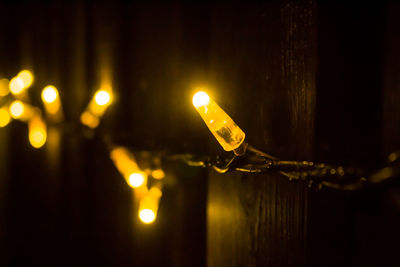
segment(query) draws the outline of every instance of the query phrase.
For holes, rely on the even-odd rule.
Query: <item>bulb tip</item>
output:
[[[209,104],[210,99],[208,95],[203,91],[199,91],[201,92],[197,92],[193,97],[193,105],[197,108]]]
[[[148,224],[152,223],[155,219],[156,216],[155,215],[154,211],[153,211],[149,209],[144,209],[139,212],[139,217],[142,222],[146,224]]]

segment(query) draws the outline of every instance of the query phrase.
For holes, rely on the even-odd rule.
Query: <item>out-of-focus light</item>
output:
[[[145,175],[142,173],[133,173],[129,176],[128,181],[129,185],[134,188],[135,188],[139,187],[143,185],[145,181]]]
[[[152,186],[154,187],[150,188],[149,193],[148,192],[149,196],[150,196],[154,199],[160,200],[158,199],[161,198],[162,194],[162,192],[160,188],[156,186]]]
[[[30,87],[33,82],[33,75],[30,71],[26,70],[22,70],[24,71],[19,72],[17,76],[11,79],[11,81],[9,83],[9,88],[12,94],[17,95],[18,95],[24,92],[25,90],[26,89]]]
[[[61,103],[58,91],[54,86],[50,85],[45,87],[42,91],[41,97],[47,114],[50,119],[56,122],[57,122],[61,121],[63,117]],[[90,124],[90,121],[89,124],[94,125],[93,122]],[[90,127],[93,128],[95,127]]]
[[[0,127],[4,127],[8,125],[11,120],[10,114],[9,113],[8,108],[4,107],[2,108],[0,108]]]
[[[104,90],[100,90],[96,92],[95,96],[95,100],[96,104],[101,105],[99,106],[104,106],[110,103],[111,99],[111,97],[110,93]]]
[[[102,89],[97,91],[91,100],[83,114],[81,116],[81,122],[86,125],[92,128],[96,128],[97,127],[99,123],[101,118],[108,107],[112,102],[112,91],[110,86],[108,90]]]
[[[139,206],[139,218],[142,222],[147,223],[151,223],[156,219],[159,205],[159,202],[162,195],[161,189],[157,186],[153,186],[147,193],[140,201]],[[147,216],[142,216],[142,212],[145,215],[149,215]]]
[[[28,70],[22,70],[17,76],[22,80],[24,88],[27,88],[32,85],[33,81],[33,74]]]
[[[150,223],[154,222],[154,221],[156,217],[155,213],[152,210],[148,209],[144,209],[139,211],[139,217],[142,222],[146,224],[150,224]]]
[[[21,118],[23,115],[25,111],[25,105],[21,101],[17,100],[13,102],[12,102],[9,108],[9,112],[10,112],[12,118],[17,119]]]
[[[17,95],[21,94],[24,90],[24,84],[23,80],[19,77],[13,77],[9,83],[9,88],[11,93],[15,95]]]
[[[7,79],[3,78],[5,79],[0,79],[0,96],[5,96],[9,94],[9,83],[8,79]]]
[[[99,120],[97,117],[86,111],[82,113],[80,119],[81,123],[91,128],[96,128],[99,124],[100,121]]]
[[[34,116],[33,118],[29,120],[29,140],[31,144],[34,148],[39,148],[43,146],[46,142],[47,136],[47,130],[46,125],[43,120],[40,116]]]
[[[159,180],[164,178],[165,176],[165,174],[163,170],[161,169],[155,169],[157,170],[153,170],[151,174],[154,179],[159,179]]]
[[[118,170],[122,175],[128,184],[130,186],[134,188],[142,187],[146,185],[147,181],[147,177],[146,173],[141,170],[138,165],[133,154],[132,154],[126,149],[122,147],[118,147],[113,149],[110,153],[110,157],[114,163],[114,164]]]
[[[48,103],[54,103],[56,100],[58,96],[58,93],[55,87],[53,86],[46,86],[43,90],[41,95],[43,102]]]
[[[198,112],[199,113],[209,129],[225,151],[231,151],[237,149],[243,142],[245,138],[245,134],[227,114],[209,97],[206,93],[201,91],[197,93],[193,96],[193,104]]]

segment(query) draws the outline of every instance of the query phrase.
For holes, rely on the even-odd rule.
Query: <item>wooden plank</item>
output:
[[[273,2],[262,4],[250,4],[214,5],[211,28],[210,47],[210,72],[213,78],[216,100],[234,119],[246,133],[248,141],[261,149],[285,158],[298,159],[310,158],[312,150],[315,97],[316,39],[315,11],[313,1],[299,1]],[[248,175],[235,173],[222,175],[210,172],[207,215],[207,266],[263,266],[306,265],[305,250],[307,202],[307,187],[304,183],[290,182],[284,177],[272,174]]]

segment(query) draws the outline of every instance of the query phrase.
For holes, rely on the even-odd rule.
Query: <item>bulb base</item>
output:
[[[237,148],[233,150],[234,154],[237,156],[241,156],[245,154],[247,150],[248,144],[247,142],[243,141]]]

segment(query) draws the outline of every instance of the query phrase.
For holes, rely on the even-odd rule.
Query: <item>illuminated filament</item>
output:
[[[31,144],[34,148],[39,148],[43,146],[46,142],[47,138],[47,132],[46,125],[41,116],[39,115],[34,115],[29,121],[29,140]]]
[[[160,199],[162,195],[160,188],[153,186],[147,193],[140,201],[139,206],[139,213],[138,211],[139,218],[143,223],[148,224],[154,222],[157,216],[157,215],[159,204]]]
[[[111,150],[110,156],[119,172],[120,172],[130,187],[135,188],[145,186],[147,182],[147,177],[146,173],[141,170],[138,165],[134,157],[127,149],[120,147]]]
[[[199,113],[209,129],[214,136],[223,148],[223,149],[227,151],[231,151],[237,149],[243,142],[245,138],[245,134],[227,114],[209,97],[206,93],[201,91],[197,93],[193,96],[193,104],[196,109]]]
[[[33,75],[30,71],[26,70],[24,70],[20,72],[19,71],[18,75],[10,80],[9,85],[10,92],[14,95],[19,95],[32,85],[33,81]]]
[[[55,121],[60,121],[62,118],[62,110],[61,103],[58,91],[54,86],[49,85],[44,88],[41,94],[41,97],[47,114]]]
[[[91,100],[85,111],[81,114],[81,123],[91,128],[96,128],[100,122],[100,118],[101,118],[108,107],[112,102],[112,94],[111,90],[103,90],[103,89],[97,91]]]

